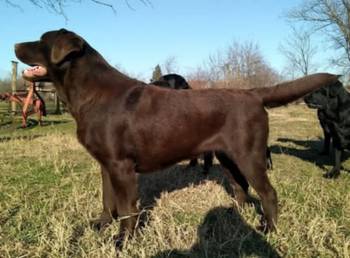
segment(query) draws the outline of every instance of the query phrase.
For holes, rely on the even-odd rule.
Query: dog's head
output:
[[[337,83],[323,87],[309,94],[304,97],[304,100],[308,107],[312,108],[323,109],[333,108],[337,106],[338,101],[338,97],[342,94],[343,94],[344,90],[342,83],[338,81]]]
[[[159,79],[160,80],[153,81],[149,84],[151,85],[155,85],[161,87],[168,88],[172,88],[171,86],[167,81]]]
[[[191,88],[185,79],[181,76],[177,74],[169,74],[161,76],[157,81],[152,81],[151,84],[154,85],[166,88],[177,89],[191,89]]]
[[[52,81],[54,76],[54,71],[59,71],[66,68],[74,57],[81,55],[84,49],[85,41],[80,37],[74,33],[63,29],[60,30],[47,32],[41,36],[40,40],[31,42],[19,43],[15,45],[15,53],[18,59],[24,63],[31,66],[35,66],[35,69],[25,70],[23,74],[24,78],[31,81]]]

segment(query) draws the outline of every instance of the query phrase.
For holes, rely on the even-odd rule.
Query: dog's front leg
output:
[[[100,230],[104,228],[109,225],[112,221],[112,217],[116,219],[118,217],[117,208],[117,202],[116,197],[111,181],[110,176],[107,170],[102,166],[101,165],[102,186],[103,210],[99,218],[91,222],[92,225],[94,229]]]
[[[191,158],[189,165],[188,163],[188,167],[193,167],[197,165],[198,163],[197,158],[193,158],[192,160]]]
[[[325,174],[324,175],[325,178],[335,178],[339,176],[340,174],[341,166],[342,154],[342,150],[336,147],[335,148],[335,164],[333,168],[330,171]]]
[[[323,155],[328,155],[330,150],[330,147],[331,135],[328,131],[327,133],[324,129],[324,144],[323,149],[320,154]]]
[[[212,167],[213,161],[213,152],[205,152],[204,155],[204,174],[206,175],[208,174],[211,167]]]
[[[138,196],[137,185],[137,176],[135,170],[135,165],[133,161],[127,159],[125,160],[111,161],[107,169],[111,182],[114,191],[117,210],[119,216],[120,224],[120,229],[118,234],[116,237],[116,248],[121,249],[125,239],[133,235],[138,219],[139,213],[138,214],[137,203]]]

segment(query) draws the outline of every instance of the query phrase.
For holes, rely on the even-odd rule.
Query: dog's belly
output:
[[[196,157],[196,155],[190,155],[188,156],[183,155],[176,157],[165,157],[163,156],[159,157],[155,157],[147,159],[148,158],[143,158],[139,160],[136,160],[136,164],[135,168],[136,172],[141,173],[146,173],[153,172],[157,170],[166,168],[175,164],[183,160],[188,159],[192,157]]]
[[[137,172],[141,173],[145,173],[150,172],[168,167],[176,163],[186,159],[191,159],[197,157],[201,154],[208,151],[218,151],[223,149],[223,141],[219,135],[212,135],[212,136],[200,139],[197,139],[197,141],[181,142],[181,139],[171,144],[171,143],[165,145],[157,146],[149,146],[149,148],[143,150],[143,152],[138,152],[136,156],[138,158],[135,160]]]

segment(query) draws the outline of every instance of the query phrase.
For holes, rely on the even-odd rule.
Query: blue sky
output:
[[[241,42],[252,40],[259,44],[262,54],[272,67],[280,72],[285,65],[285,61],[278,49],[279,44],[287,37],[290,30],[284,16],[287,11],[299,4],[300,0],[193,0],[151,0],[152,6],[143,5],[139,0],[128,0],[135,10],[128,8],[124,0],[116,0],[116,14],[108,8],[97,5],[88,0],[82,1],[84,4],[71,4],[65,8],[68,20],[45,9],[36,7],[26,1],[21,1],[22,10],[10,6],[0,0],[0,73],[0,77],[8,75],[11,68],[11,60],[15,59],[13,45],[18,42],[37,40],[41,34],[47,31],[62,28],[66,28],[75,32],[83,37],[113,65],[118,65],[132,74],[141,76],[146,79],[150,78],[154,66],[171,56],[175,57],[180,73],[186,74],[202,63],[209,55],[226,46],[234,40]],[[317,60],[321,65],[325,60]]]

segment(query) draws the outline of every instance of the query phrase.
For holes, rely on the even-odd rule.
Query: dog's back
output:
[[[183,77],[177,74],[169,74],[162,76],[157,80],[150,83],[153,85],[169,88],[176,89],[191,89],[190,85],[187,82]]]

